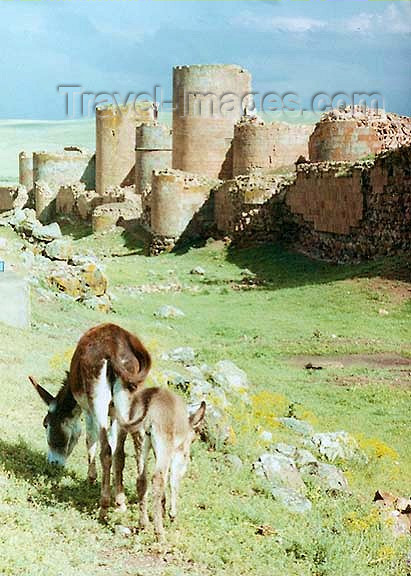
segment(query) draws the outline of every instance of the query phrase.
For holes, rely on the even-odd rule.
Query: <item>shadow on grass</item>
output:
[[[278,244],[241,249],[231,247],[227,253],[227,260],[241,268],[246,268],[253,272],[266,288],[271,289],[292,288],[307,285],[325,284],[331,282],[349,279],[365,277],[370,278],[378,276],[392,280],[399,280],[411,282],[411,265],[405,256],[388,257],[356,264],[334,264],[326,262],[313,260],[301,254],[292,251]]]
[[[90,485],[87,481],[68,469],[54,466],[47,463],[45,452],[41,452],[30,447],[24,440],[20,439],[17,443],[13,443],[0,440],[0,463],[4,470],[32,484],[36,489],[36,502],[46,506],[55,506],[56,502],[72,504],[79,511],[94,515],[99,503],[100,491],[99,485]]]
[[[85,237],[92,235],[92,228],[90,223],[74,220],[64,217],[60,217],[57,221],[64,236],[71,236],[74,240],[78,240]]]

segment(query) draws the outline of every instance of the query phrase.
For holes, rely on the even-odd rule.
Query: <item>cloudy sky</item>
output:
[[[55,90],[58,84],[78,84],[90,92],[115,91],[120,93],[150,91],[155,84],[163,86],[166,97],[171,95],[171,66],[198,63],[238,63],[249,69],[253,76],[253,87],[260,92],[295,92],[306,104],[315,93],[381,92],[388,110],[411,115],[411,2],[407,0],[300,0],[201,1],[169,0],[92,0],[49,1],[0,0],[0,30],[1,118],[63,119],[65,114],[65,99]]]

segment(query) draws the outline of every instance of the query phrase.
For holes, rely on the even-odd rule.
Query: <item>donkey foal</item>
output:
[[[163,522],[166,501],[165,494],[167,483],[170,475],[170,505],[169,516],[173,521],[177,513],[177,500],[180,482],[186,471],[190,455],[190,446],[205,416],[206,405],[203,401],[195,413],[189,416],[183,399],[167,389],[157,388],[144,388],[136,395],[132,409],[133,414],[131,418],[133,423],[128,429],[132,436],[137,455],[137,489],[140,516],[139,521],[140,529],[147,528],[149,521],[147,511],[147,458],[151,447],[155,456],[155,467],[152,482],[153,488],[154,528],[158,541],[163,542],[165,536]],[[116,502],[119,506],[125,501],[123,488],[124,444],[127,432],[125,431],[119,436],[115,458],[115,477]]]

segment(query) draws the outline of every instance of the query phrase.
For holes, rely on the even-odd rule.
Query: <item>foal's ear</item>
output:
[[[46,405],[50,405],[50,404],[54,399],[54,397],[46,390],[41,386],[38,383],[32,376],[29,376],[28,378]]]
[[[204,418],[206,409],[206,402],[202,401],[200,406],[195,413],[194,413],[189,417],[189,421],[191,426],[194,430],[197,430],[200,426]]]

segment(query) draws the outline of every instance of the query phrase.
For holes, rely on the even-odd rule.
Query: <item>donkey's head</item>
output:
[[[29,379],[42,399],[48,407],[48,411],[43,421],[43,425],[46,431],[47,440],[49,449],[47,458],[49,463],[56,464],[63,466],[77,443],[81,433],[80,418],[80,409],[70,395],[61,395],[61,392],[55,397],[37,383],[33,377],[29,376]]]

